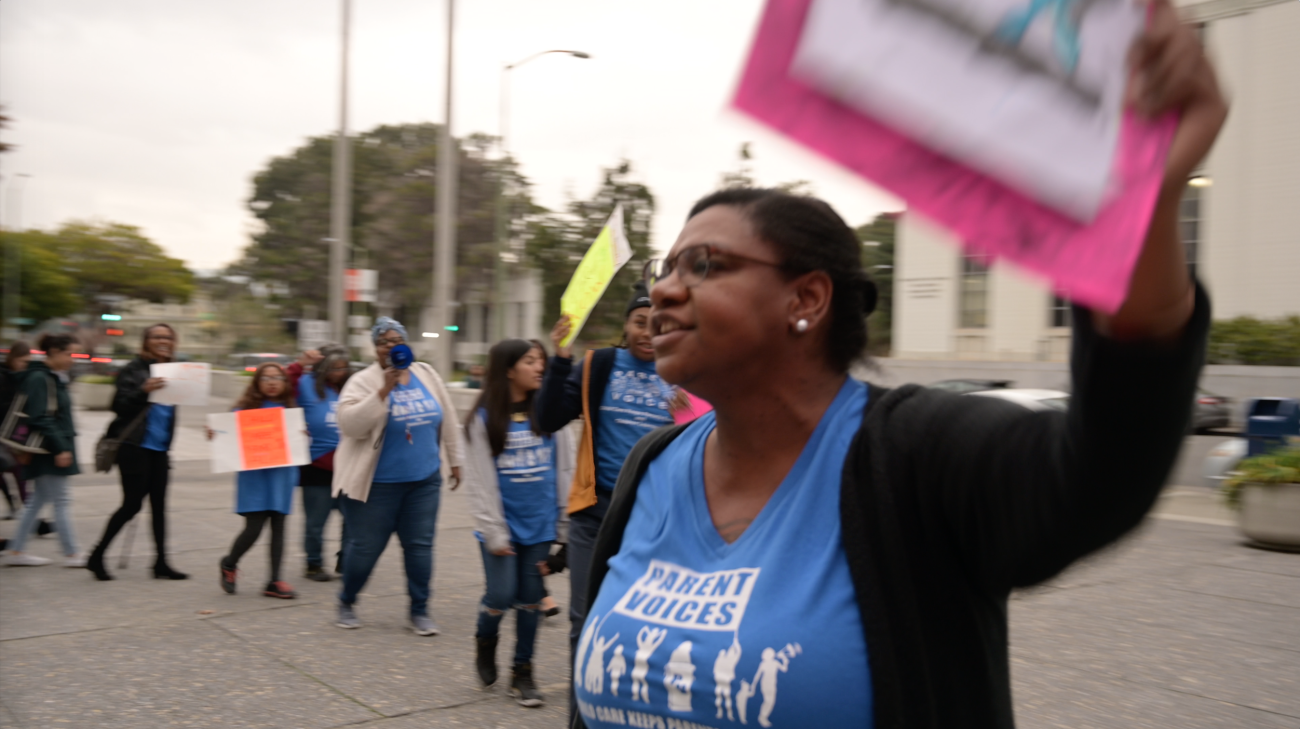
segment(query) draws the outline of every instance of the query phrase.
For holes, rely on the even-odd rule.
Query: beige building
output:
[[[1230,118],[1202,169],[1189,183],[1182,208],[1182,229],[1190,262],[1213,296],[1216,319],[1246,315],[1268,318],[1300,313],[1300,119],[1300,3],[1295,0],[1212,0],[1180,3],[1185,16],[1197,23],[1232,103]],[[1059,362],[1068,355],[1068,309],[1043,283],[1001,263],[987,268],[982,258],[963,255],[951,234],[913,213],[900,218],[895,266],[894,358]]]

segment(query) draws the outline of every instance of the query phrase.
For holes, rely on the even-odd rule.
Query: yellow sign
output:
[[[631,257],[631,249],[624,231],[621,203],[615,209],[609,220],[579,263],[561,299],[561,313],[568,316],[573,325],[562,346],[568,347],[576,337],[617,272]]]

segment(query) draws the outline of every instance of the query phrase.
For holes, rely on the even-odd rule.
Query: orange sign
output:
[[[286,434],[283,408],[276,407],[236,411],[238,434],[243,463],[243,470],[250,470],[292,465]]]

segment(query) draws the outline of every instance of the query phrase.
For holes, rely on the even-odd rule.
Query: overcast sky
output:
[[[18,149],[0,157],[6,224],[13,224],[12,175],[28,173],[21,206],[24,226],[48,228],[70,219],[104,219],[137,225],[171,254],[200,269],[218,268],[240,256],[253,220],[245,208],[253,175],[272,157],[288,153],[311,135],[331,134],[337,126],[340,0],[113,0],[4,0],[0,2],[0,101],[12,122],[2,137]],[[537,51],[555,48],[588,51],[591,61],[551,54],[512,72],[510,143],[540,203],[557,209],[569,196],[586,197],[599,185],[599,169],[626,156],[658,199],[653,245],[670,247],[693,200],[713,189],[721,173],[734,167],[739,144],[751,141],[756,177],[765,185],[804,178],[854,226],[901,205],[896,199],[727,108],[761,10],[760,0],[461,0],[457,3],[453,131],[497,133],[500,68]],[[383,123],[443,121],[446,0],[353,0],[351,129],[357,132]]]

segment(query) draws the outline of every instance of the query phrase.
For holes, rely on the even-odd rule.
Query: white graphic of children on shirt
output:
[[[583,667],[588,647],[598,628],[597,622],[593,616],[588,619],[588,625],[580,641],[573,671],[573,680],[576,688],[581,688],[583,684]]]
[[[787,672],[792,658],[802,653],[800,643],[787,644],[779,653],[769,646],[762,651],[760,663],[752,681],[741,680],[741,687],[736,696],[737,710],[742,724],[747,724],[746,713],[748,701],[755,693],[757,689],[761,689],[763,698],[757,722],[766,729],[772,726],[769,718],[775,707],[777,695],[777,684],[778,672]]]
[[[631,676],[632,701],[640,700],[646,703],[650,703],[648,684],[646,679],[649,669],[649,658],[662,643],[666,636],[667,630],[663,628],[652,628],[646,625],[638,631],[637,642],[638,648],[634,660],[634,666]]]
[[[618,644],[615,648],[607,668],[610,678],[610,684],[611,694],[616,697],[618,696],[618,689],[621,678],[626,672],[627,668],[627,664],[623,654],[624,650],[623,644]]]
[[[600,637],[598,632],[592,642],[592,650],[587,662],[585,678],[585,687],[588,693],[595,695],[603,694],[603,683],[605,670],[604,659],[604,652],[620,637],[617,633],[612,637],[607,639]]]
[[[724,714],[724,706],[727,719],[734,722],[733,709],[733,703],[731,695],[731,685],[735,677],[736,668],[741,656],[742,650],[738,640],[738,636],[733,636],[733,641],[730,646],[719,651],[714,667],[715,696],[716,718],[722,718]]]
[[[693,684],[695,668],[691,660],[692,641],[683,641],[674,651],[664,669],[664,677],[663,682],[668,694],[668,707],[671,711],[682,712],[691,712],[691,688]]]

